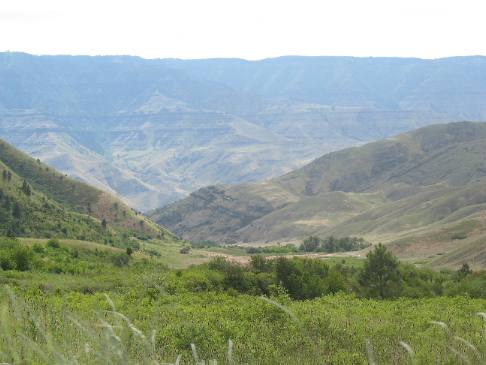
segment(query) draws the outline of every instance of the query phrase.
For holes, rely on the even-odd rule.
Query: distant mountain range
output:
[[[96,241],[117,245],[126,245],[132,236],[143,238],[175,239],[173,235],[147,219],[112,195],[61,174],[49,166],[24,154],[4,141],[0,141],[0,236],[54,237]]]
[[[0,53],[0,137],[67,174],[122,197],[127,203],[144,211],[159,207],[206,185],[259,181],[286,173],[328,152],[386,137],[433,123],[486,119],[486,57],[463,57],[432,60],[387,58],[313,57],[284,57],[259,61],[247,61],[235,59],[184,60],[147,60],[135,57],[34,56],[21,53]]]
[[[212,240],[222,242],[286,242],[299,241],[310,235],[325,236],[362,236],[374,242],[386,242],[403,256],[425,257],[461,249],[461,253],[455,253],[455,260],[467,259],[476,264],[486,264],[486,140],[486,124],[463,122],[430,126],[359,147],[350,148],[328,154],[295,171],[265,182],[207,187],[194,192],[188,197],[154,212],[153,219],[189,239],[197,241]],[[451,256],[443,256],[438,262],[453,264]]]

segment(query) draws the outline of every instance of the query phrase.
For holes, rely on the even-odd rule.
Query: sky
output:
[[[231,57],[258,59],[288,55],[312,55],[385,56],[435,58],[465,55],[486,55],[486,1],[481,0],[270,0],[95,0],[0,0],[0,51],[20,51],[36,54],[135,55],[147,58],[198,58]]]

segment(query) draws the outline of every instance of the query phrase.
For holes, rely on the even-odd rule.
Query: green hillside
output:
[[[486,124],[462,122],[427,127],[377,142],[328,154],[297,170],[267,182],[241,185],[209,187],[196,192],[187,198],[154,212],[153,219],[189,239],[229,242],[299,241],[310,235],[324,236],[333,235],[340,236],[359,235],[372,241],[394,242],[429,236],[439,240],[440,245],[423,254],[443,253],[444,247],[452,248],[456,242],[451,237],[456,232],[474,236],[481,234],[486,202]],[[405,250],[398,250],[405,256]]]
[[[136,236],[141,238],[146,237],[172,237],[172,235],[127,206],[118,199],[108,194],[81,182],[71,179],[39,161],[32,158],[3,141],[0,142],[0,235],[40,237],[57,237],[109,242],[118,242],[123,237]]]

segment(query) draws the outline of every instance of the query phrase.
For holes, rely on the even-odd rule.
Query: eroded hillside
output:
[[[153,219],[189,239],[229,242],[297,241],[309,235],[363,236],[375,242],[401,242],[402,254],[412,254],[422,242],[438,240],[443,246],[421,245],[422,254],[441,252],[458,244],[455,236],[463,235],[462,239],[480,236],[486,227],[486,124],[463,122],[428,127],[377,142],[328,154],[295,171],[263,183],[210,187],[195,192],[187,198],[154,212]]]

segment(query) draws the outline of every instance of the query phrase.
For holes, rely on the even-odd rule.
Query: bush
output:
[[[451,237],[452,240],[462,240],[467,238],[467,234],[464,232],[458,232],[454,233]]]
[[[160,257],[161,255],[158,251],[151,249],[146,249],[144,252],[148,254],[149,256],[154,257]]]
[[[34,244],[32,248],[33,252],[36,253],[41,254],[45,252],[43,251],[45,251],[43,246],[39,244]]]
[[[19,247],[13,251],[13,259],[15,263],[15,266],[16,270],[21,271],[27,271],[30,269],[33,257],[33,255],[32,250],[26,247]]]
[[[181,248],[179,252],[182,254],[189,254],[191,249],[192,248],[188,246],[184,246],[186,247]]]
[[[1,269],[6,271],[15,269],[14,263],[10,255],[6,255],[5,253],[0,253],[0,267]]]
[[[18,243],[12,246],[2,247],[2,250],[0,252],[0,267],[4,270],[10,270],[27,271],[31,268],[33,260],[33,250],[27,247],[20,245]]]
[[[130,259],[130,257],[124,253],[120,253],[112,256],[111,260],[114,265],[118,267],[123,267],[128,266]]]
[[[60,242],[56,239],[50,239],[47,243],[47,247],[51,248],[56,249],[60,248]]]

